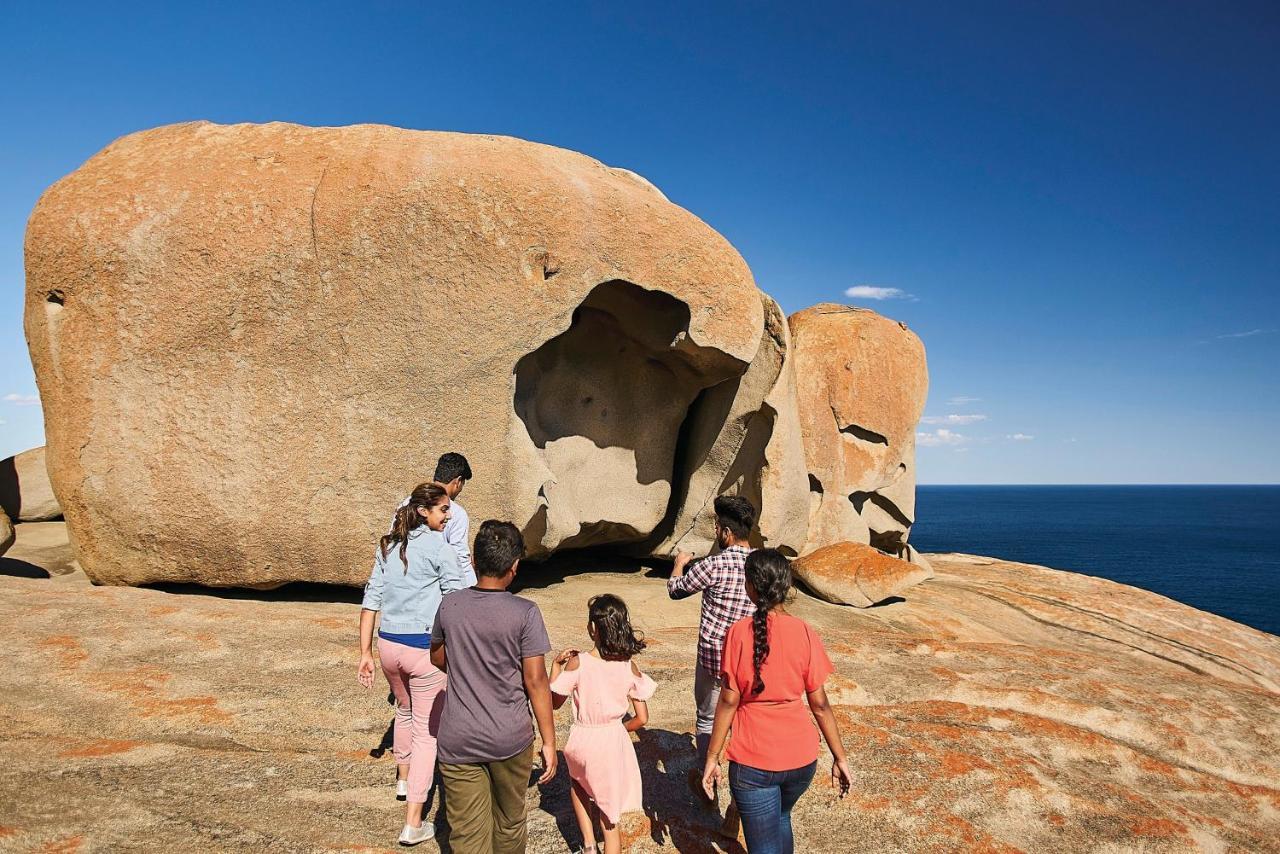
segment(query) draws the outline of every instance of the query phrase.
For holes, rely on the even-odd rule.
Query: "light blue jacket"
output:
[[[380,546],[376,553],[375,563],[365,588],[362,609],[382,612],[380,631],[396,634],[413,634],[431,632],[443,594],[464,588],[463,574],[453,550],[440,533],[421,527],[409,533],[407,552],[408,571],[400,557],[400,543],[393,545],[384,558]]]

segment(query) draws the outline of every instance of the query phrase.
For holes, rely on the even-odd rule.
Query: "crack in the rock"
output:
[[[1232,659],[1127,623],[1112,616],[1075,605],[1051,597],[1023,592],[996,582],[992,582],[985,586],[998,587],[1010,593],[1088,616],[1112,625],[1121,630],[1152,640],[1165,643],[1193,655],[1210,659],[1227,669],[1253,676],[1264,686],[1269,686],[1273,683],[1264,675]]]
[[[323,168],[320,176],[316,183],[313,193],[310,206],[310,223],[311,243],[313,250],[313,259],[318,262],[318,244],[316,230],[316,200],[328,168],[327,163]]]

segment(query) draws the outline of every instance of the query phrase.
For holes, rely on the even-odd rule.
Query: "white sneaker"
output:
[[[408,784],[407,780],[399,779],[396,784],[396,799],[404,802],[407,798],[408,788]]]
[[[416,845],[434,837],[434,825],[429,821],[424,818],[422,823],[417,829],[411,826],[406,824],[403,829],[398,841],[400,845],[409,846]]]

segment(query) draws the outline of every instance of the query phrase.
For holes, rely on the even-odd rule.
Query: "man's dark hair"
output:
[[[459,477],[465,482],[472,478],[472,472],[467,460],[461,453],[449,452],[442,455],[438,460],[433,479],[439,483],[446,484]]]
[[[494,520],[487,520],[482,523],[476,536],[473,551],[473,563],[477,574],[488,577],[501,578],[514,563],[524,556],[524,545],[520,531],[510,522]]]
[[[721,528],[729,531],[736,539],[743,540],[747,539],[755,523],[755,509],[747,499],[741,496],[718,496],[714,502],[714,508],[717,521]]]

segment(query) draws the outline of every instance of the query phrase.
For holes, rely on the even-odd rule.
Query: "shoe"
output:
[[[419,827],[415,828],[409,825],[405,825],[398,840],[399,844],[405,846],[410,846],[415,845],[433,838],[435,834],[434,824],[424,819],[422,823]]]
[[[395,796],[397,801],[407,801],[408,785],[407,780],[402,779],[398,779],[396,783]]]
[[[702,784],[702,774],[699,768],[695,767],[690,769],[687,775],[687,781],[690,791],[699,802],[704,805],[709,805],[713,803],[713,799],[709,798]]]

